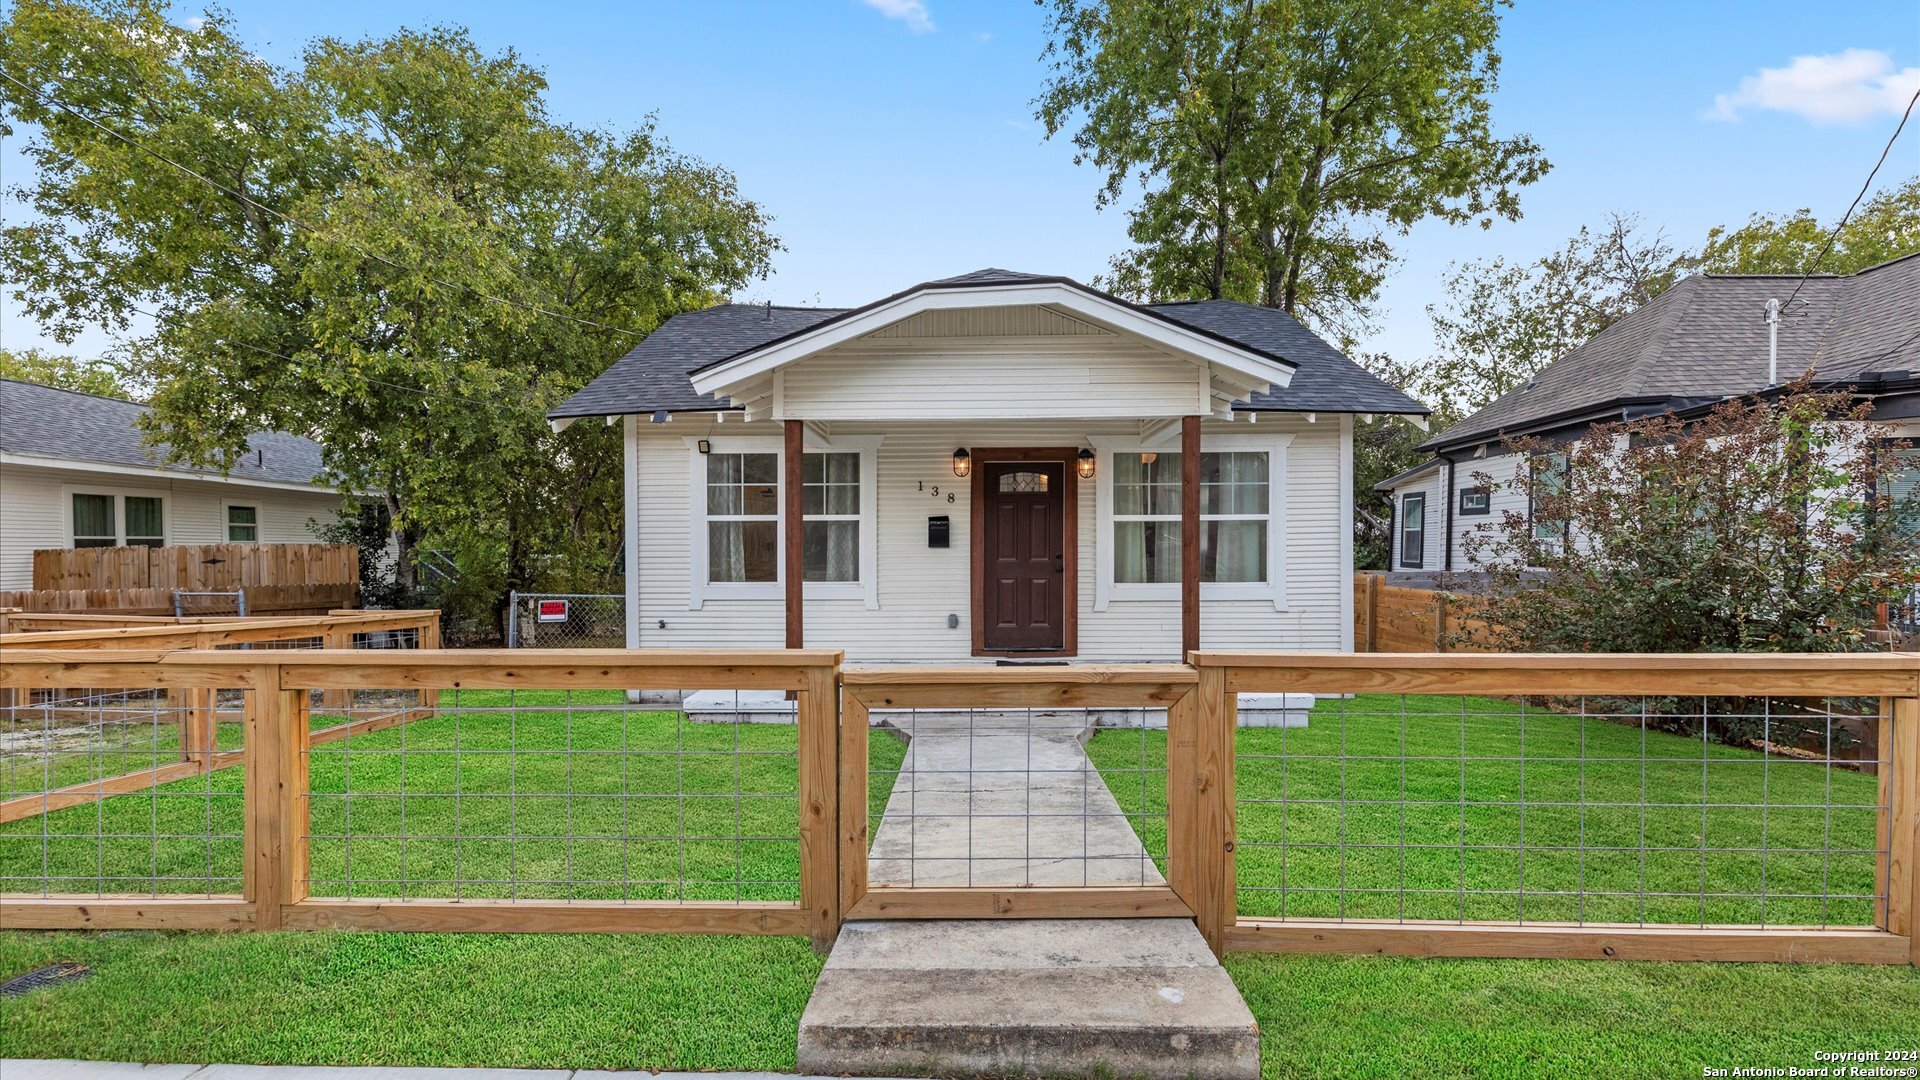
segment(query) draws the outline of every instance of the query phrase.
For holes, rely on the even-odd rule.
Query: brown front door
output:
[[[983,463],[980,513],[984,518],[981,614],[984,649],[991,652],[1059,652],[1066,647],[1067,558],[1065,464],[1060,461],[1004,461]]]

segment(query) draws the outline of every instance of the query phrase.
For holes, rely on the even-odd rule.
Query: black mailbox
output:
[[[948,548],[950,544],[950,530],[949,517],[944,515],[928,517],[928,548]]]

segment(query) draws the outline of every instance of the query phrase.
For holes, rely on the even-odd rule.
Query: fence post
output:
[[[351,713],[353,701],[351,689],[335,688],[321,691],[321,708],[328,713]],[[323,635],[323,647],[328,650],[351,650],[354,646],[354,634],[350,629],[328,628]]]
[[[1196,686],[1170,707],[1167,757],[1169,886],[1194,912],[1196,925],[1216,956],[1223,954],[1225,930],[1235,921],[1234,822],[1234,733],[1237,726],[1237,699],[1227,688],[1225,668],[1201,664]]]
[[[1367,579],[1367,620],[1366,651],[1370,653],[1378,652],[1378,622],[1380,586],[1383,579],[1382,575],[1368,574]]]
[[[869,749],[870,725],[868,707],[842,686],[841,695],[838,810],[839,910],[843,919],[868,889],[869,815]]]
[[[798,746],[800,821],[800,904],[807,912],[813,946],[820,953],[829,950],[840,928],[839,803],[839,657],[830,664],[813,664],[806,669],[806,687],[795,693]]]
[[[27,699],[30,695],[21,695],[11,686],[0,687],[0,710],[11,710],[21,701]],[[0,637],[11,632],[8,615],[21,609],[0,607]]]
[[[416,630],[416,648],[436,650],[442,648],[440,618],[441,612],[435,608]],[[438,709],[441,690],[437,688],[419,690],[419,702],[422,707],[433,709]]]
[[[1880,927],[1893,934],[1909,937],[1910,961],[1920,965],[1920,926],[1915,925],[1920,909],[1920,811],[1920,697],[1890,698],[1879,727],[1879,780],[1880,804],[1886,808],[1878,839],[1884,855],[1877,861],[1877,885],[1885,898]]]
[[[518,591],[510,591],[506,631],[506,645],[508,649],[518,648],[519,598]]]
[[[167,690],[168,708],[177,709],[180,721],[180,760],[187,762],[196,762],[206,766],[211,765],[217,738],[217,690],[210,687],[181,687]],[[211,648],[207,634],[194,636],[192,647],[198,651]]]
[[[1436,591],[1434,595],[1435,614],[1434,647],[1436,652],[1447,652],[1447,627],[1449,612],[1448,594]]]
[[[307,804],[309,731],[307,689],[281,689],[279,666],[263,666],[252,671],[251,685],[245,692],[246,709],[244,803],[245,898],[254,905],[254,929],[277,930],[282,926],[283,907],[305,899],[309,879],[308,808]]]

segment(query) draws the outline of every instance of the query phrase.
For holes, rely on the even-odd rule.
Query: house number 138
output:
[[[918,481],[918,490],[930,494],[931,497],[938,499],[941,493],[938,485],[929,486],[925,481]],[[956,495],[952,492],[948,492],[946,496],[946,501],[950,503],[956,503]]]

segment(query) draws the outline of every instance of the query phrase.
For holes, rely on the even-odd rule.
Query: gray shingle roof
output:
[[[1785,301],[1799,281],[1797,276],[1708,274],[1689,277],[1541,370],[1535,377],[1424,444],[1426,448],[1450,447],[1538,430],[1583,417],[1626,409],[1680,408],[1766,388],[1768,339],[1763,310],[1769,298]],[[1819,383],[1870,388],[1894,378],[1920,379],[1920,252],[1851,275],[1808,278],[1779,326],[1778,369],[1780,382],[1791,382],[1811,368]]]
[[[861,309],[788,307],[728,304],[674,316],[551,414],[554,418],[724,409],[722,401],[693,391],[689,373]],[[1282,311],[1224,301],[1135,306],[1149,314],[1298,366],[1290,387],[1276,393],[1259,395],[1237,408],[1252,411],[1303,411],[1426,414],[1426,407],[1373,376]],[[918,285],[886,300],[924,289],[1044,282],[1062,283],[1104,296],[1066,278],[987,268]]]
[[[143,443],[137,422],[149,409],[135,403],[8,379],[0,379],[0,451],[35,457],[149,468],[177,474],[211,476],[222,475],[216,470],[160,464],[165,455],[156,456]],[[238,480],[323,485],[321,445],[305,438],[277,432],[260,432],[249,437],[249,452],[225,475]]]

